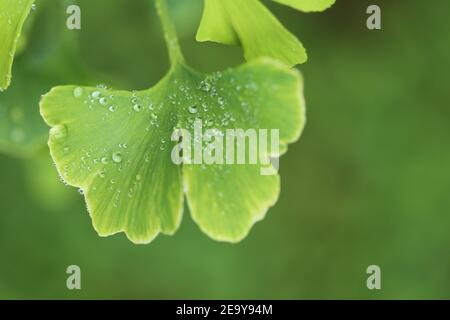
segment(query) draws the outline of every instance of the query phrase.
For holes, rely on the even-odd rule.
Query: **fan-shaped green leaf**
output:
[[[287,149],[287,145],[298,139],[305,123],[302,80],[299,73],[272,59],[263,58],[234,69],[205,76],[185,66],[173,26],[169,21],[165,0],[156,0],[164,29],[172,66],[167,76],[151,89],[132,92],[80,86],[63,86],[54,88],[41,99],[41,113],[47,124],[51,126],[49,144],[51,153],[61,177],[69,184],[83,191],[95,230],[103,237],[123,231],[134,243],[148,243],[160,233],[173,234],[181,223],[184,193],[186,195],[192,216],[202,230],[215,240],[235,242],[244,238],[255,222],[263,218],[268,208],[277,201],[279,190],[279,177],[269,161],[270,157],[277,157]],[[281,149],[259,149],[260,161],[246,164],[230,164],[226,162],[187,162],[191,147],[183,148],[182,162],[176,163],[179,138],[186,144],[192,136],[194,147],[200,142],[200,154],[211,155],[210,144],[203,145],[196,135],[198,123],[204,124],[206,132],[222,133],[229,129],[240,129],[245,133],[247,129],[277,129]],[[235,153],[239,143],[230,148]],[[186,130],[182,136],[177,136],[181,129]],[[272,175],[265,175],[268,169]]]
[[[236,69],[208,77],[181,66],[177,67],[153,89],[137,92],[115,91],[104,89],[70,86],[55,88],[42,99],[41,112],[47,123],[52,126],[49,143],[53,158],[62,177],[71,185],[81,188],[84,192],[95,229],[104,236],[124,231],[134,243],[148,243],[159,233],[171,234],[175,232],[181,220],[183,205],[183,183],[185,187],[193,218],[208,235],[217,240],[238,241],[246,235],[254,223],[263,218],[267,208],[275,203],[279,190],[279,179],[277,175],[261,176],[259,165],[184,165],[183,170],[172,162],[171,155],[175,142],[170,141],[174,129],[181,127],[191,131],[196,120],[201,120],[219,129],[232,128],[280,128],[280,139],[283,145],[294,141],[299,137],[304,121],[301,81],[296,71],[291,71],[270,60],[261,60]]]

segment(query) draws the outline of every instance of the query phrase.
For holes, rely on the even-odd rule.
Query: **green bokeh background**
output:
[[[450,66],[450,35],[448,28],[449,1],[365,0],[338,0],[332,9],[322,14],[306,14],[272,3],[266,3],[286,26],[301,39],[308,50],[310,60],[299,68],[305,76],[308,122],[303,136],[281,160],[282,191],[279,201],[241,244],[233,245],[215,242],[206,237],[192,221],[186,208],[181,228],[174,237],[160,236],[150,245],[134,246],[122,234],[102,239],[95,234],[81,195],[60,183],[45,149],[25,159],[4,154],[0,154],[0,298],[78,299],[82,298],[235,299],[350,299],[413,299],[450,298],[450,84],[447,77]],[[82,7],[81,53],[80,57],[98,82],[126,89],[142,89],[154,84],[163,76],[169,65],[157,18],[149,0],[73,0]],[[240,48],[195,42],[195,34],[202,12],[202,0],[171,0],[171,6],[187,59],[193,67],[206,72],[218,70],[243,63]],[[72,264],[80,265],[82,273],[82,291],[69,291],[66,287],[66,267]],[[382,31],[371,31],[366,28],[366,9],[372,3],[382,7]],[[366,288],[366,268],[374,263],[382,269],[382,291],[371,291]]]

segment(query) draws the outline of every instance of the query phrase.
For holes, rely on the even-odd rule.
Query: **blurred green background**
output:
[[[26,156],[0,153],[0,299],[82,298],[235,299],[381,299],[450,298],[450,87],[446,74],[450,67],[450,34],[448,30],[449,1],[363,0],[338,0],[332,9],[322,14],[303,14],[289,8],[265,1],[285,25],[300,38],[308,50],[310,60],[299,68],[305,76],[308,124],[303,136],[281,160],[282,190],[280,200],[242,243],[233,245],[215,242],[206,237],[192,221],[186,207],[182,227],[174,237],[160,236],[150,245],[136,247],[122,235],[105,238],[97,237],[80,194],[59,182],[44,144]],[[150,0],[73,0],[82,8],[82,31],[75,31],[79,53],[63,55],[80,61],[89,75],[82,84],[105,83],[115,88],[142,89],[155,84],[167,71],[168,63],[158,21]],[[195,42],[195,34],[202,12],[202,0],[171,0],[171,8],[187,59],[192,66],[205,72],[218,70],[243,63],[241,48]],[[20,86],[20,70],[50,45],[44,41],[33,41],[34,33],[43,33],[53,44],[54,32],[65,27],[65,11],[55,11],[63,16],[59,27],[45,28],[38,1],[26,47],[15,61],[13,83]],[[366,9],[372,3],[382,7],[382,31],[371,31],[366,28]],[[82,274],[82,291],[69,291],[66,287],[66,267],[72,264],[80,265]],[[366,268],[374,263],[382,269],[382,291],[371,291],[366,288]],[[55,84],[82,80],[63,74],[61,82],[52,74],[47,84],[22,113],[37,113],[39,95]],[[22,78],[33,84],[40,78],[25,74]],[[28,95],[29,86],[19,92]],[[58,61],[52,52],[49,61]]]

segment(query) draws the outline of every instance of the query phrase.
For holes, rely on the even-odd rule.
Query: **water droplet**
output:
[[[83,88],[79,87],[76,87],[73,91],[73,96],[78,99],[82,97],[83,93]]]
[[[107,99],[104,97],[103,97],[99,99],[99,103],[102,105],[106,105],[107,103]]]
[[[133,110],[136,112],[140,112],[142,108],[141,105],[137,104],[136,103],[133,107]]]
[[[199,111],[198,110],[197,106],[192,106],[190,107],[189,107],[188,111],[190,112],[188,113],[195,114]]]
[[[101,160],[102,163],[104,164],[108,164],[109,163],[109,159],[107,157],[103,157]]]
[[[223,107],[225,105],[225,101],[224,98],[220,97],[218,99],[218,103],[220,107]]]
[[[108,109],[109,111],[113,113],[114,112],[116,111],[116,107],[114,106],[110,106]]]
[[[101,96],[101,92],[99,91],[94,91],[93,93],[92,91],[91,97],[95,99],[99,99]]]
[[[57,139],[61,139],[66,137],[67,135],[67,127],[64,125],[57,125],[53,127],[52,127],[50,131],[50,135],[55,138]]]
[[[150,101],[148,105],[148,109],[151,111],[154,110],[153,102]]]
[[[114,154],[113,152],[112,159],[115,163],[121,163],[122,161],[122,154],[119,152],[115,152]]]

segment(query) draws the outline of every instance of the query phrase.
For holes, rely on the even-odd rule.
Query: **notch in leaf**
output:
[[[184,196],[186,196],[192,217],[202,231],[215,240],[233,242],[241,241],[247,235],[254,223],[264,218],[268,208],[277,201],[280,187],[278,175],[264,176],[260,174],[260,165],[175,165],[171,159],[172,150],[177,142],[170,142],[175,128],[184,128],[192,132],[195,121],[200,120],[220,130],[231,128],[256,128],[279,129],[282,149],[299,138],[305,123],[305,112],[302,93],[303,86],[300,74],[280,63],[267,58],[257,60],[234,69],[209,75],[201,74],[186,65],[178,43],[175,30],[170,20],[165,0],[156,0],[169,51],[171,66],[169,73],[153,88],[139,92],[117,91],[101,88],[66,86],[53,88],[41,101],[41,113],[47,124],[51,125],[49,144],[52,157],[61,176],[68,184],[82,189],[95,228],[99,235],[106,236],[123,231],[133,243],[148,243],[160,233],[173,235],[181,223]]]

